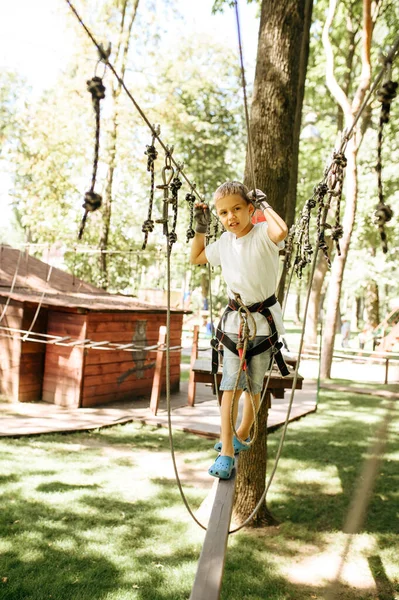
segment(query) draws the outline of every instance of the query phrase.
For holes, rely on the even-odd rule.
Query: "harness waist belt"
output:
[[[281,374],[285,376],[289,375],[289,371],[282,355],[281,351],[282,343],[278,341],[278,334],[273,317],[269,309],[272,306],[278,301],[274,294],[262,302],[253,304],[247,307],[250,312],[258,312],[266,318],[270,326],[271,334],[246,352],[246,359],[249,364],[252,357],[264,352],[272,347],[276,362]],[[230,312],[239,310],[240,306],[234,299],[229,299],[229,302],[221,318],[215,333],[215,338],[211,340],[212,350],[212,374],[216,374],[219,366],[218,351],[219,342],[236,355],[240,356],[236,347],[236,343],[221,329],[227,316]]]

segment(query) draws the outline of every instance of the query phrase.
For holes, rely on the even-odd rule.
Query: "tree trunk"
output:
[[[250,129],[254,162],[254,170],[257,188],[264,190],[270,203],[290,226],[294,220],[296,197],[296,184],[298,168],[298,152],[301,114],[308,55],[312,0],[283,0],[277,3],[270,0],[262,0],[255,79],[251,111]],[[259,433],[252,449],[241,454],[237,483],[234,513],[238,522],[245,520],[254,509],[265,488],[267,445],[267,394],[259,414]],[[275,524],[274,519],[264,503],[251,525],[255,526]],[[254,188],[248,152],[244,180],[249,189]]]
[[[378,325],[380,321],[379,314],[379,290],[377,282],[373,280],[369,280],[367,283],[365,295],[365,309],[367,317],[366,316],[367,323],[371,325],[374,329]]]
[[[267,432],[268,402],[271,396],[267,391],[258,415],[259,428],[257,437],[252,447],[249,451],[241,452],[237,477],[236,490],[236,497],[233,512],[233,518],[239,524],[245,521],[253,511],[257,505],[265,489],[265,483],[267,459]],[[274,525],[278,523],[268,510],[265,501],[250,524],[250,526],[256,527],[268,525]]]
[[[290,226],[294,220],[296,196],[296,181],[298,168],[297,159],[299,140],[301,113],[308,55],[309,35],[312,7],[312,0],[286,0],[276,3],[271,0],[262,0],[256,69],[252,103],[250,129],[251,133],[256,185],[267,193],[269,202]],[[245,173],[245,183],[252,189],[253,185],[248,152]]]
[[[312,346],[317,344],[317,327],[320,315],[322,290],[326,274],[328,270],[328,264],[323,253],[319,250],[314,276],[312,282],[307,315],[304,342],[304,346],[311,348]],[[331,243],[331,238],[325,238],[330,252],[332,244]]]

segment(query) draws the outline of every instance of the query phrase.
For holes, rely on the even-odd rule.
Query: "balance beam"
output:
[[[238,454],[235,457],[235,466],[231,478],[227,480],[219,480],[215,497],[199,561],[192,591],[190,596],[190,600],[219,600],[221,591],[227,545],[234,500],[236,480],[236,474],[238,466]]]

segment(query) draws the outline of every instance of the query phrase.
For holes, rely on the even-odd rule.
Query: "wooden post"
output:
[[[194,364],[198,356],[199,330],[199,326],[195,324],[193,332],[193,340],[191,356],[190,365],[190,371],[188,387],[188,405],[193,406],[195,405],[196,384],[194,378]]]
[[[389,362],[389,358],[387,357],[385,361],[385,378],[384,383],[385,385],[388,384],[388,376]]]
[[[228,480],[219,480],[216,495],[207,529],[194,583],[190,597],[190,600],[219,600],[221,590],[227,544],[234,498],[235,493],[236,473],[238,466],[238,454],[235,458],[236,462],[231,478]]]
[[[156,360],[153,382],[150,403],[150,409],[155,416],[157,413],[162,386],[162,373],[163,359],[165,352],[161,349],[157,351]],[[158,344],[164,346],[166,338],[166,326],[161,326],[159,330],[159,335]]]

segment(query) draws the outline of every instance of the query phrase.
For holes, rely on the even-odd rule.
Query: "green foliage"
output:
[[[236,2],[236,0],[215,0],[213,5],[212,8],[212,13],[215,14],[219,12],[221,13],[224,12],[225,8],[227,7],[231,8],[235,6]],[[249,4],[256,3],[260,6],[261,4],[261,0],[247,0],[248,5]]]
[[[373,99],[370,111],[366,113],[366,129],[358,157],[358,198],[357,215],[344,277],[343,293],[352,297],[363,296],[369,279],[375,279],[385,291],[386,301],[399,295],[399,287],[395,254],[399,241],[399,196],[398,192],[399,180],[396,166],[399,159],[399,148],[395,133],[399,119],[399,103],[397,97],[392,103],[390,122],[384,127],[383,161],[384,198],[394,211],[394,217],[386,226],[389,251],[387,255],[382,254],[379,233],[373,217],[378,200],[376,166],[377,158],[377,134],[380,106],[377,100]],[[325,166],[329,164],[333,148],[337,146],[343,126],[342,116],[325,83],[325,57],[322,45],[321,35],[328,6],[327,1],[321,0],[314,4],[310,44],[310,53],[305,92],[303,122],[304,127],[307,115],[315,113],[317,120],[316,125],[322,138],[318,141],[302,140],[300,146],[297,215],[302,208],[305,201],[311,196],[314,185],[322,179]],[[330,37],[334,52],[335,76],[351,101],[358,83],[361,68],[359,46],[361,31],[361,3],[349,1],[338,5]],[[375,77],[381,68],[380,52],[386,52],[396,36],[399,24],[398,17],[391,3],[382,4],[375,26],[372,43],[372,76]],[[398,65],[394,64],[392,78],[397,81]],[[343,197],[342,212],[345,205]]]

